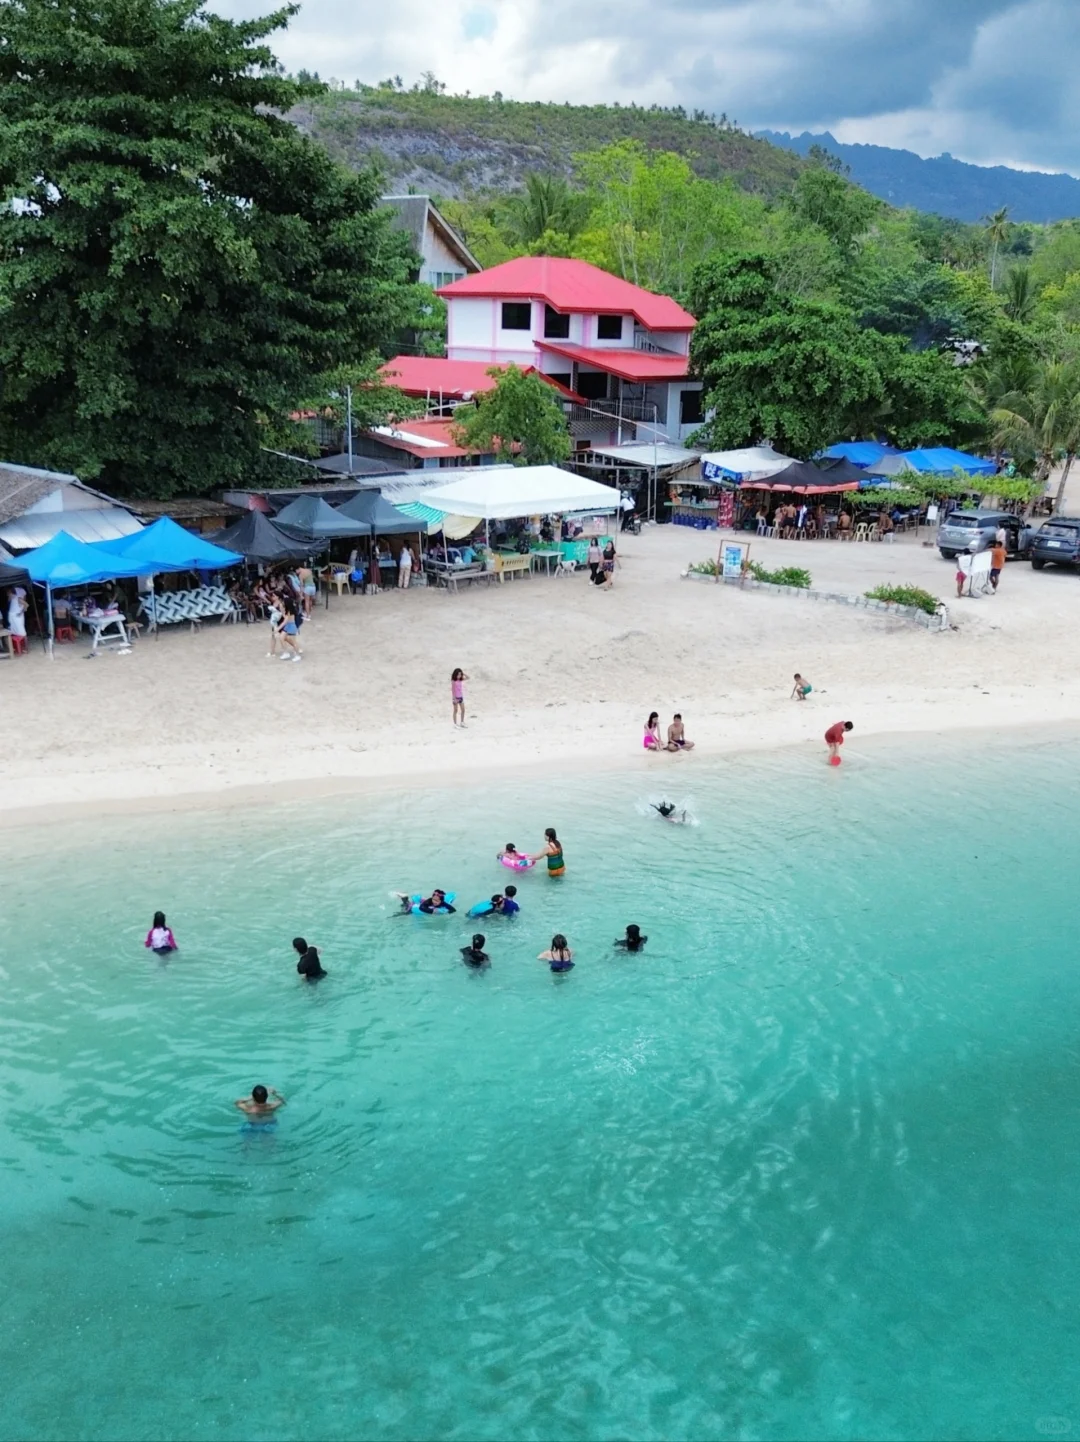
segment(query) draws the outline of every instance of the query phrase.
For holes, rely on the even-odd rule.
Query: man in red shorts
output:
[[[843,745],[846,732],[850,732],[853,728],[853,723],[849,721],[833,723],[826,732],[824,738],[829,748],[830,759],[839,756],[839,748]]]

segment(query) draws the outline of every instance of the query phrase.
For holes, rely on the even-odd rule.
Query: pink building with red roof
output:
[[[690,337],[696,320],[671,298],[654,294],[583,261],[552,257],[522,257],[465,277],[438,290],[448,309],[447,363],[511,363],[533,368],[580,399],[571,410],[571,427],[580,439],[633,439],[639,422],[642,439],[651,439],[654,426],[662,438],[681,441],[701,422],[701,383],[688,377]]]

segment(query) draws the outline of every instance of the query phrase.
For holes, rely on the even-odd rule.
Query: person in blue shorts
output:
[[[245,1116],[245,1126],[254,1129],[268,1129],[276,1126],[276,1111],[285,1104],[285,1100],[275,1089],[259,1084],[253,1087],[251,1096],[237,1099],[234,1104]]]

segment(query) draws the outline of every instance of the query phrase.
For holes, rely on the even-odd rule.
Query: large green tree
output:
[[[409,252],[377,207],[378,185],[373,174],[347,174],[279,115],[314,90],[284,77],[264,40],[295,12],[287,7],[261,19],[236,24],[200,9],[196,0],[6,0],[0,6],[0,456],[74,470],[121,495],[194,493],[242,479],[256,466],[267,425],[287,411],[317,377],[358,361],[410,319]]]
[[[476,402],[459,407],[456,411],[453,432],[457,444],[483,452],[493,452],[501,458],[521,465],[553,463],[566,459],[571,451],[570,435],[557,393],[534,373],[524,373],[516,365],[493,367],[487,372],[496,379],[495,387],[479,396]]]
[[[689,303],[698,320],[691,344],[692,363],[704,382],[704,403],[715,414],[696,435],[696,442],[719,447],[737,447],[767,440],[782,451],[805,458],[847,433],[848,418],[855,409],[885,401],[885,389],[863,333],[847,310],[830,303],[796,297],[776,289],[776,260],[765,254],[749,253],[703,264],[696,272]]]

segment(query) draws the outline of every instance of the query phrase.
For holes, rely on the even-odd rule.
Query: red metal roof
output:
[[[537,344],[547,351],[632,382],[657,381],[674,381],[688,376],[689,357],[658,354],[627,348],[598,349],[538,340]]]
[[[662,331],[686,331],[694,329],[695,319],[671,298],[654,294],[581,260],[552,257],[520,257],[464,278],[436,291],[443,298],[542,299],[555,310],[566,313],[632,314],[647,329]]]
[[[398,356],[381,366],[380,373],[385,381],[408,395],[418,397],[441,396],[449,400],[465,400],[493,389],[497,379],[488,373],[498,362],[447,359],[442,357]],[[550,378],[541,374],[532,366],[519,367],[523,374],[535,373],[570,400],[581,400],[574,393]]]

